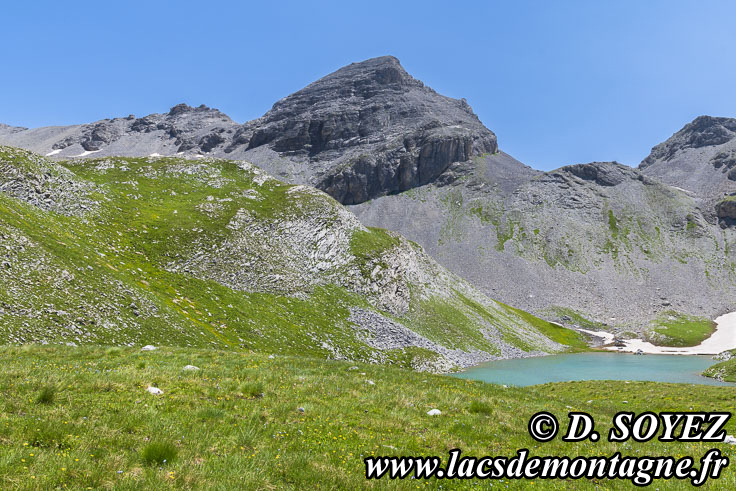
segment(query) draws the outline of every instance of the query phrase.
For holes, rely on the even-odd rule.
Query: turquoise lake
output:
[[[529,358],[493,361],[469,369],[454,376],[494,383],[520,386],[524,386],[554,382],[589,380],[632,380],[714,385],[733,385],[698,375],[704,370],[716,362],[710,356],[638,355],[618,353],[597,353],[564,354]]]

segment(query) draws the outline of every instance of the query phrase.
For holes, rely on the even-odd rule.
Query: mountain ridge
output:
[[[278,101],[260,118],[240,125],[216,109],[178,105],[164,114],[108,120],[78,127],[16,131],[0,127],[0,140],[35,146],[55,158],[103,156],[110,153],[145,156],[171,153],[202,160],[215,156],[251,162],[286,182],[316,186],[350,207],[366,225],[395,230],[422,245],[437,261],[503,302],[564,322],[562,312],[571,309],[608,324],[630,324],[633,329],[645,329],[650,320],[670,310],[689,315],[714,316],[733,308],[734,282],[736,205],[728,195],[736,191],[736,183],[728,177],[736,147],[731,118],[699,117],[660,145],[636,168],[610,161],[569,165],[547,172],[532,169],[500,150],[494,133],[483,126],[465,101],[443,97],[408,74],[394,57],[381,57],[346,66]]]
[[[407,73],[394,56],[384,56],[345,66],[277,102],[261,117],[240,125],[220,111],[203,105],[195,108],[179,103],[167,113],[136,118],[132,116],[67,127],[49,127],[17,131],[0,128],[0,142],[60,158],[95,156],[201,155],[250,161],[283,178],[322,189],[343,204],[356,204],[381,195],[404,191],[434,181],[456,162],[465,162],[475,156],[498,151],[496,136],[482,124],[465,100],[442,96]]]

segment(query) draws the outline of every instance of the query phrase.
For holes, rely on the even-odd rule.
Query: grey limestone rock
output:
[[[314,184],[344,204],[360,203],[378,196],[407,190],[431,182],[443,173],[452,163],[468,161],[474,156],[497,152],[496,136],[484,127],[465,100],[457,100],[442,96],[409,75],[395,57],[385,56],[346,66],[279,101],[262,117],[239,128],[233,143],[225,150],[230,153],[241,147],[251,150],[265,145],[284,158],[309,164],[314,173]]]

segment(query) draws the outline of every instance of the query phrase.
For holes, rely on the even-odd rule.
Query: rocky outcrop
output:
[[[0,123],[0,136],[3,135],[7,135],[27,130],[29,128],[22,127],[18,127],[12,126],[5,124]]]
[[[715,169],[720,169],[726,174],[727,178],[733,181],[736,181],[736,149],[732,149],[726,150],[720,152],[710,159],[710,162]]]
[[[173,155],[183,153],[194,155],[207,155],[230,140],[239,126],[219,110],[202,105],[196,108],[180,103],[164,114],[152,114],[139,118],[132,115],[122,118],[107,119],[88,124],[65,127],[51,127],[31,129],[14,129],[0,128],[0,142],[60,158],[119,155],[124,156]]]
[[[94,209],[97,203],[90,197],[94,192],[99,191],[95,186],[78,178],[72,173],[62,167],[54,165],[39,157],[17,149],[0,146],[0,192],[47,211],[53,211],[60,214],[81,216]]]
[[[716,213],[723,227],[724,226],[731,226],[736,225],[736,196],[729,196],[719,201],[716,205]]]
[[[553,171],[548,174],[553,175],[560,173],[568,173],[573,175],[580,179],[594,183],[601,186],[616,186],[630,179],[640,180],[645,183],[651,183],[651,180],[636,170],[615,162],[591,162],[593,163],[571,165],[560,168],[558,171]]]

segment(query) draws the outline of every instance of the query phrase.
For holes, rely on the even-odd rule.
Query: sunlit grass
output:
[[[602,442],[562,443],[559,438],[543,445],[531,439],[526,431],[530,415],[543,409],[556,415],[565,428],[569,410],[588,411],[596,420],[596,429],[604,436],[616,411],[677,410],[736,410],[736,388],[635,382],[582,382],[515,388],[378,366],[303,358],[198,349],[164,348],[149,353],[130,348],[28,346],[0,348],[0,488],[147,489],[177,488],[260,489],[358,489],[370,487],[364,478],[363,458],[372,455],[441,455],[455,447],[470,455],[513,455],[517,449],[528,448],[535,455],[610,455],[620,450],[624,455],[703,455],[707,449],[718,445],[728,456],[736,457],[731,445],[661,442],[614,444]],[[597,483],[582,481],[535,481],[534,487],[564,489],[630,489],[630,484],[606,481]],[[38,393],[51,379],[58,388],[53,404],[37,404]],[[373,481],[372,487],[414,489],[424,482]],[[730,467],[711,489],[730,489],[736,484]],[[430,482],[431,487],[474,487],[474,482]],[[526,489],[528,482],[492,484]],[[153,384],[164,392],[156,397],[145,390]],[[428,417],[426,412],[434,407],[443,411],[440,417]],[[655,483],[661,490],[679,486],[675,482]],[[182,370],[190,364],[201,368],[197,371]],[[728,433],[734,434],[734,424],[729,422]]]

